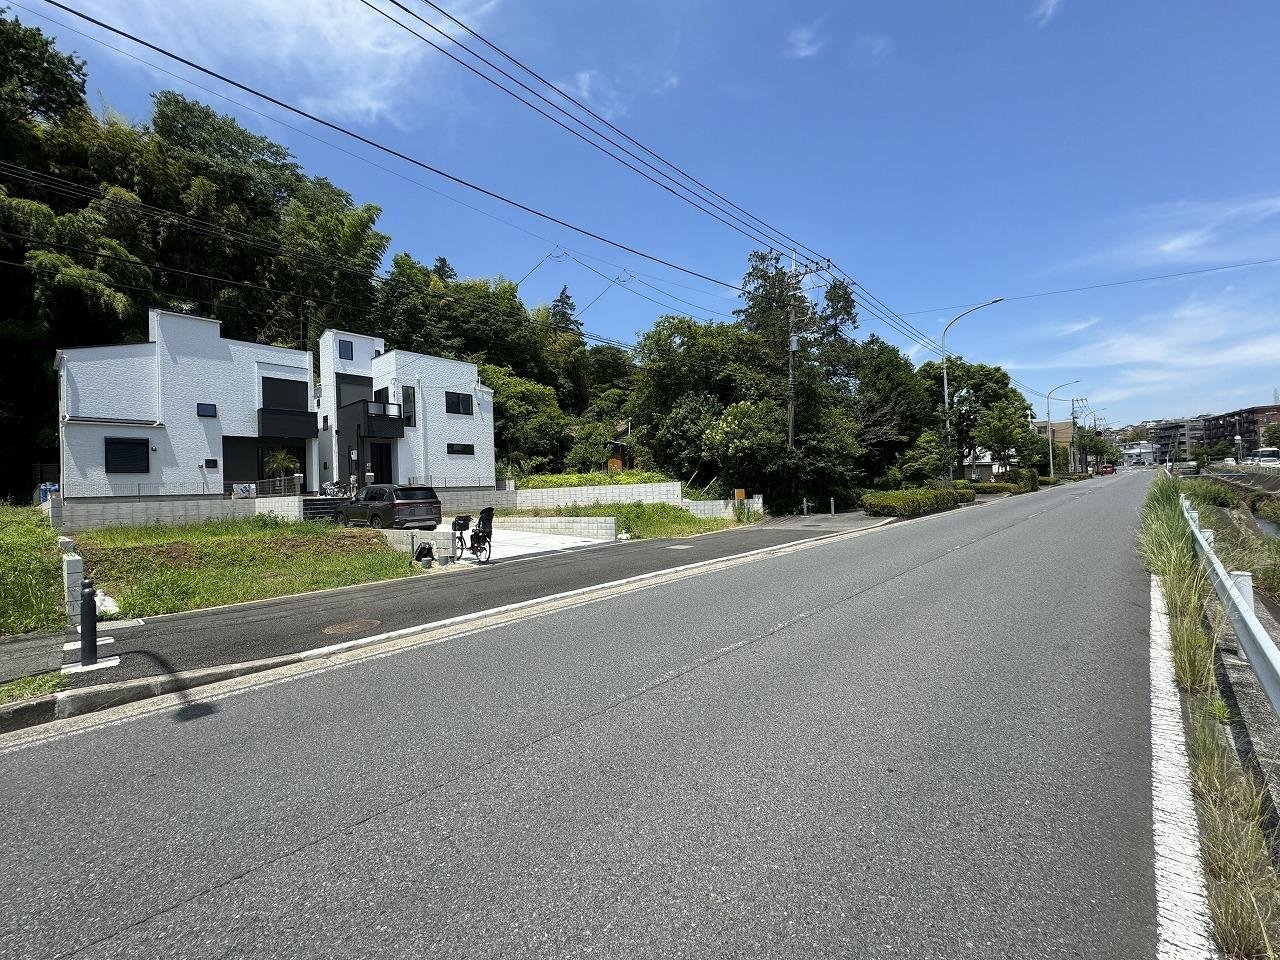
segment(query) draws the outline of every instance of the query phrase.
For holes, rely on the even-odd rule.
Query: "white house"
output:
[[[147,343],[67,349],[57,353],[62,498],[222,496],[232,484],[253,483],[269,476],[264,464],[272,452],[283,449],[298,460],[304,491],[315,491],[327,480],[362,482],[372,472],[374,482],[425,483],[454,488],[495,488],[492,390],[480,385],[475,364],[385,349],[382,339],[326,329],[320,340],[320,383],[315,385],[312,352],[224,339],[217,321],[152,309]]]
[[[310,352],[224,339],[218,321],[151,309],[147,343],[77,348],[58,351],[60,465],[62,498],[223,494],[229,483],[264,478],[263,460],[274,450],[284,449],[295,455],[306,486],[318,476],[319,448]]]
[[[374,483],[425,483],[444,488],[495,487],[493,391],[480,383],[475,364],[396,350],[386,351],[383,339],[328,329],[320,337],[320,436],[323,449],[320,478],[346,483],[354,473],[358,480],[370,473]]]

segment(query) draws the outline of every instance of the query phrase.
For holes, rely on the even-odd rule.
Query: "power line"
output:
[[[499,47],[475,30],[430,0],[420,0],[425,4],[550,90],[607,127],[706,193],[722,201],[785,241],[781,246],[796,246],[820,260],[825,259],[822,255],[734,203],[630,135],[596,112],[588,105],[574,97]],[[450,40],[480,59],[484,59],[449,35]]]
[[[732,289],[738,289],[735,285],[680,265],[571,223],[465,179],[329,120],[320,117],[269,94],[265,93],[128,32],[76,10],[57,0],[42,0],[48,4],[153,51],[165,57],[243,91],[262,100],[434,174],[438,176],[539,218],[629,253],[700,279]]]
[[[1004,297],[1008,301],[1026,300],[1120,286],[1152,282],[1257,266],[1280,263],[1280,256],[1263,259],[1159,275],[1120,280],[1014,296]],[[975,304],[962,304],[953,306],[922,310],[910,311],[905,315],[914,315],[941,312],[972,306]]]
[[[699,194],[694,199],[663,183],[527,100],[475,66],[463,60],[367,0],[358,0],[362,4],[487,82],[602,153],[680,199],[712,217],[756,243],[762,243],[772,249],[779,241],[762,233],[758,228]],[[493,69],[507,79],[602,140],[636,160],[686,193],[694,192],[621,144],[594,128],[453,37],[397,0],[388,0],[393,6],[412,17]],[[743,226],[738,226],[704,206],[697,200],[704,200]]]

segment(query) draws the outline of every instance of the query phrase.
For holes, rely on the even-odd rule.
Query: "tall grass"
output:
[[[1181,481],[1164,474],[1154,482],[1143,508],[1138,547],[1149,569],[1160,578],[1167,602],[1176,679],[1189,696],[1189,754],[1193,786],[1201,819],[1202,854],[1209,887],[1208,895],[1217,943],[1232,958],[1276,957],[1277,932],[1280,928],[1280,881],[1273,864],[1264,793],[1238,756],[1222,725],[1232,719],[1216,687],[1214,655],[1217,635],[1224,629],[1221,619],[1211,627],[1206,605],[1211,592],[1208,576],[1195,552],[1192,531],[1181,510],[1179,492],[1191,486],[1196,502],[1208,511],[1220,498],[1221,485],[1203,481]]]
[[[0,635],[61,630],[65,625],[61,561],[56,535],[39,509],[34,507],[19,507],[0,503]]]

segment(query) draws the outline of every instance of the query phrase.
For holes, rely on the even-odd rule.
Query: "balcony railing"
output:
[[[350,423],[350,415],[355,412],[361,433],[364,437],[380,439],[397,439],[404,436],[404,423],[401,404],[366,400],[360,400],[341,406],[339,413],[340,424]],[[340,429],[348,429],[344,424]]]
[[[278,437],[292,439],[312,439],[318,436],[317,415],[311,411],[270,408],[258,408],[259,437]]]

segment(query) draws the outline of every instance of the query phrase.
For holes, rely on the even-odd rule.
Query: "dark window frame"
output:
[[[197,416],[201,418],[217,418],[217,405],[212,403],[197,402]]]
[[[104,469],[107,474],[150,474],[150,449],[151,443],[149,439],[132,437],[104,437]],[[136,453],[140,448],[143,455],[144,469],[120,469],[119,457],[125,452],[123,448],[131,449]],[[113,454],[113,444],[115,448]]]
[[[411,385],[402,385],[401,398],[401,413],[405,426],[413,428],[416,424],[416,388]]]
[[[452,391],[445,391],[445,401],[446,413],[470,416],[475,415],[472,394]]]
[[[352,362],[354,358],[354,343],[350,340],[338,339],[338,359]]]
[[[475,456],[475,445],[470,443],[446,443],[446,453],[452,455],[458,455]]]
[[[207,469],[218,470],[218,458],[206,458],[204,462],[204,468]]]

